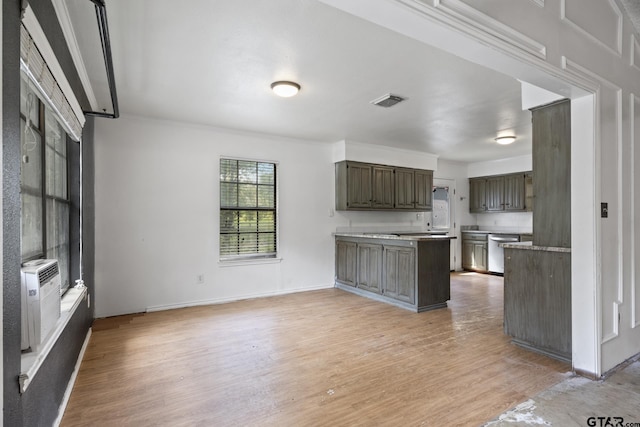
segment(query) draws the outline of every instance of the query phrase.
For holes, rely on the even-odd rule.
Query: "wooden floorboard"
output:
[[[324,290],[116,318],[97,320],[61,425],[65,427],[97,425],[104,426],[363,426],[479,425],[567,377],[571,366],[514,346],[503,333],[503,285],[501,277],[464,273],[452,275],[450,307],[418,314],[335,289]]]

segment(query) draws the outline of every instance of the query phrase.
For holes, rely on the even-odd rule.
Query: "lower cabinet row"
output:
[[[487,234],[476,234],[468,235],[463,232],[462,245],[462,268],[465,270],[479,271],[484,272],[488,271],[488,245]]]
[[[439,274],[426,263],[417,265],[430,242],[407,242],[403,245],[360,242],[336,239],[336,285],[347,290],[353,288],[382,298],[375,298],[390,302],[397,302],[400,306],[418,311],[423,311],[446,306],[446,302],[449,298],[449,273],[448,269],[449,241],[437,242],[439,247],[443,245],[442,252],[446,251],[447,258],[444,274]],[[437,246],[435,241],[432,245]]]

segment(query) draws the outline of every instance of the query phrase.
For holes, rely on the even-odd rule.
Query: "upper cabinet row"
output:
[[[336,210],[393,210],[432,211],[432,197],[433,171],[427,170],[412,169],[348,161],[343,161],[335,164],[336,202]]]
[[[504,175],[481,177],[469,179],[469,211],[472,213],[480,213],[514,211],[531,211],[533,205],[532,182],[532,172],[521,172],[512,174]]]

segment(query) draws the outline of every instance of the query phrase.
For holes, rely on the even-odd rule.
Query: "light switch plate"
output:
[[[601,218],[608,218],[608,203],[601,203]]]

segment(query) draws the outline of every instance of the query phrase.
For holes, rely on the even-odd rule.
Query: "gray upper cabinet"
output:
[[[392,209],[394,205],[394,170],[390,167],[374,165],[376,166],[372,166],[373,181],[372,190],[372,198],[371,207],[375,208]]]
[[[571,247],[571,102],[566,100],[532,110],[532,127],[533,191],[535,202],[533,210],[533,244],[539,246],[564,247]]]
[[[407,169],[395,168],[395,209],[412,209],[415,207],[414,198],[415,196],[414,169]]]
[[[347,206],[354,208],[366,208],[371,207],[372,197],[371,176],[372,178],[372,168],[368,165],[352,163],[347,165]]]
[[[472,213],[478,213],[486,211],[486,179],[482,178],[470,178],[469,181],[470,194],[469,197],[469,211]]]
[[[504,211],[504,177],[500,176],[496,176],[494,177],[488,177],[486,180],[486,210],[490,212],[500,211]]]
[[[423,210],[432,211],[433,184],[433,172],[426,170],[414,170],[415,194],[415,208]]]
[[[504,209],[507,211],[522,211],[526,209],[525,198],[525,176],[524,172],[519,174],[512,174],[504,177]]]
[[[398,209],[408,209],[429,211],[432,210],[433,178],[433,172],[428,170],[419,170],[395,168],[395,207]]]
[[[525,172],[512,174],[472,178],[469,179],[469,213],[483,213],[513,211],[523,211],[529,209],[526,204]]]
[[[432,209],[432,193],[433,171],[403,168],[396,168],[384,165],[369,164],[349,161],[343,161],[335,164],[336,204],[336,210],[401,210],[428,211]]]

